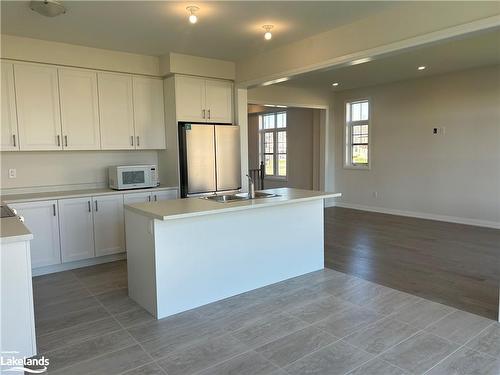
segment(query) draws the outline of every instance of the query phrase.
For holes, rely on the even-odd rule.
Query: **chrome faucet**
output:
[[[251,199],[255,199],[255,186],[254,181],[247,173],[246,177],[247,177],[249,181],[249,185],[248,198]]]

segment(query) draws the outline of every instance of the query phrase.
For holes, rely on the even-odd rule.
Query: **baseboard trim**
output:
[[[443,215],[432,214],[420,212],[400,210],[385,208],[381,207],[361,205],[342,202],[328,202],[327,207],[333,207],[333,206],[353,209],[365,211],[381,213],[395,215],[418,218],[432,220],[468,225],[484,227],[496,229],[500,229],[500,222],[480,220],[467,218]]]
[[[126,259],[126,253],[121,253],[119,254],[115,254],[93,258],[77,261],[54,265],[42,267],[37,268],[32,270],[32,276],[39,276],[74,269],[95,265],[105,263]]]

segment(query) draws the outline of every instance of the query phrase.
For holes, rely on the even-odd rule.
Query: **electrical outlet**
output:
[[[378,198],[378,192],[376,191],[375,190],[372,194],[374,198]]]
[[[435,127],[434,129],[433,127],[433,130],[432,134],[435,135],[439,135],[440,133],[440,128]]]
[[[8,177],[12,179],[15,178],[16,178],[16,169],[9,169],[8,172]]]
[[[441,127],[440,130],[440,135],[445,135],[445,130],[446,128],[445,127]]]

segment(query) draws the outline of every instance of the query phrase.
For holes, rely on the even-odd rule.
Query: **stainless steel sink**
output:
[[[221,203],[227,203],[237,201],[243,201],[251,199],[247,193],[238,193],[236,194],[216,195],[201,197],[204,199],[213,201]],[[279,196],[279,195],[271,193],[259,192],[255,192],[255,197],[253,199],[270,198]]]

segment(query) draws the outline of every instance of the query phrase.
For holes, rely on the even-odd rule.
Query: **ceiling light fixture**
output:
[[[195,13],[199,10],[199,7],[195,6],[189,6],[185,9],[189,12],[189,16],[188,19],[191,24],[193,24],[197,23],[198,19],[198,18]]]
[[[418,69],[420,71],[427,69],[426,68],[426,66],[418,66],[417,70]]]
[[[371,57],[365,57],[367,58],[362,58],[355,60],[350,63],[351,67],[353,65],[357,65],[369,62],[373,60]]]
[[[38,12],[38,13],[47,17],[54,17],[66,13],[66,9],[59,1],[53,0],[44,0],[40,1],[31,1],[29,7],[34,11]]]
[[[332,86],[336,87],[340,85],[339,84],[338,82],[334,82],[333,84],[332,82]]]
[[[272,39],[272,35],[271,30],[275,27],[272,25],[265,25],[261,27],[266,31],[264,35],[265,40],[270,40]]]
[[[290,80],[290,78],[288,77],[282,77],[284,78],[280,78],[270,81],[269,81],[262,83],[262,86],[267,86],[283,82]]]

